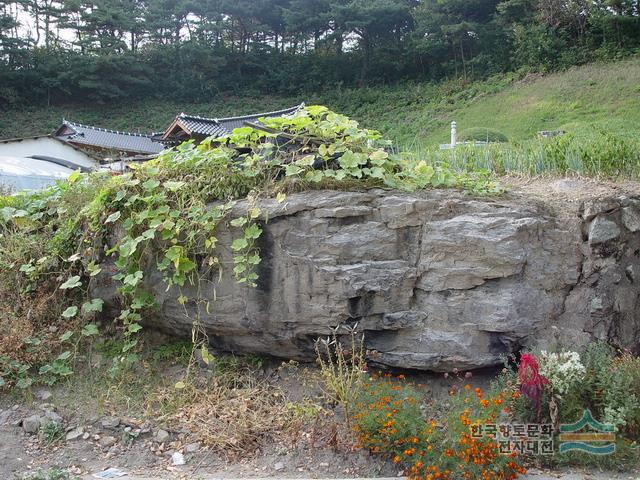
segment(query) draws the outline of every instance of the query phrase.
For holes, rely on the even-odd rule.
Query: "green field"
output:
[[[592,64],[549,75],[506,75],[475,83],[449,82],[437,84],[404,84],[386,87],[353,89],[336,88],[330,91],[294,97],[260,96],[253,95],[214,98],[210,103],[188,104],[170,100],[158,100],[124,104],[33,107],[4,112],[0,120],[0,138],[10,138],[50,132],[65,118],[75,121],[121,130],[145,132],[163,130],[179,112],[212,117],[231,116],[283,108],[304,101],[308,104],[322,104],[359,120],[363,126],[380,130],[404,149],[409,149],[438,160],[452,161],[434,150],[435,145],[448,141],[450,121],[456,120],[461,134],[470,129],[486,128],[498,131],[507,137],[510,143],[494,151],[465,155],[462,163],[480,164],[495,170],[519,170],[534,174],[548,170],[573,171],[591,174],[600,167],[603,174],[634,173],[640,171],[638,156],[640,127],[640,57],[614,63]],[[547,146],[534,139],[537,131],[559,129],[569,131],[576,144]],[[575,151],[584,143],[589,153]],[[617,161],[624,163],[624,169],[614,167]],[[591,162],[591,168],[582,168],[584,161]],[[549,150],[555,157],[548,161]],[[451,163],[462,164],[457,157]]]

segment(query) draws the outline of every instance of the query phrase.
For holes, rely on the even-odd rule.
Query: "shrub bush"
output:
[[[459,141],[466,142],[472,142],[476,141],[494,143],[501,143],[508,142],[508,137],[500,131],[494,129],[479,127],[475,127],[464,130],[458,136]]]
[[[533,422],[552,423],[557,427],[561,424],[570,424],[579,420],[588,409],[596,420],[614,426],[616,430],[616,450],[612,455],[596,456],[580,452],[559,453],[541,461],[545,464],[560,465],[575,464],[622,469],[637,465],[639,460],[640,418],[640,359],[628,352],[617,352],[605,343],[596,343],[587,347],[583,354],[567,351],[556,353],[541,352],[538,356],[528,353],[522,355],[517,369],[505,368],[496,382],[496,388],[519,391],[524,394],[511,400],[509,406],[516,419],[521,422]],[[539,363],[539,379],[536,383],[538,389],[532,389],[523,379],[530,378],[525,371],[531,365],[530,358]]]

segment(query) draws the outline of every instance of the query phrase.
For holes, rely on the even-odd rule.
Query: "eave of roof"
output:
[[[55,138],[48,134],[44,134],[42,135],[35,135],[31,136],[14,138],[0,139],[0,143],[5,143],[18,142],[27,140],[31,140],[43,138]]]
[[[306,105],[302,103],[299,105],[275,111],[252,114],[240,116],[219,118],[212,118],[186,114],[184,112],[179,114],[165,131],[162,139],[167,140],[174,136],[177,128],[182,129],[188,136],[201,135],[205,136],[230,134],[232,130],[246,124],[257,123],[259,118],[268,117],[274,117],[291,114],[295,113]]]
[[[73,143],[79,145],[91,146],[104,149],[135,153],[150,154],[156,154],[164,149],[164,145],[152,139],[151,135],[113,130],[63,120],[63,124],[54,132],[54,137],[70,144]],[[74,134],[61,134],[67,128],[73,130]]]

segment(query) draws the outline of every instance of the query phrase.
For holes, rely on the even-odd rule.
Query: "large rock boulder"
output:
[[[560,215],[546,203],[515,195],[494,199],[476,199],[455,191],[436,190],[412,194],[375,190],[363,192],[313,191],[290,195],[283,205],[269,199],[261,202],[265,220],[260,245],[262,258],[257,289],[239,286],[226,266],[220,283],[217,276],[199,285],[201,295],[210,300],[209,308],[199,308],[194,300],[181,306],[177,289],[167,291],[158,272],[147,272],[146,285],[155,293],[160,309],[147,325],[181,336],[189,336],[197,312],[213,346],[223,350],[305,360],[314,358],[314,341],[340,326],[358,324],[374,361],[387,366],[437,371],[480,368],[500,364],[502,356],[526,347],[576,347],[595,338],[608,339],[624,347],[637,347],[640,336],[640,201],[626,197],[602,199],[586,203],[574,213]],[[218,231],[223,263],[232,265],[229,245],[238,232],[226,226]],[[104,274],[93,285],[95,293],[115,302],[110,277]],[[196,288],[186,288],[186,296],[196,298]],[[247,205],[238,204],[233,213],[240,215]]]

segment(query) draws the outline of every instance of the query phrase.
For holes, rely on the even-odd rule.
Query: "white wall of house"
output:
[[[92,157],[70,146],[59,140],[48,137],[39,137],[4,141],[0,141],[0,156],[27,157],[34,155],[43,155],[73,162],[84,167],[92,168],[99,164]]]

